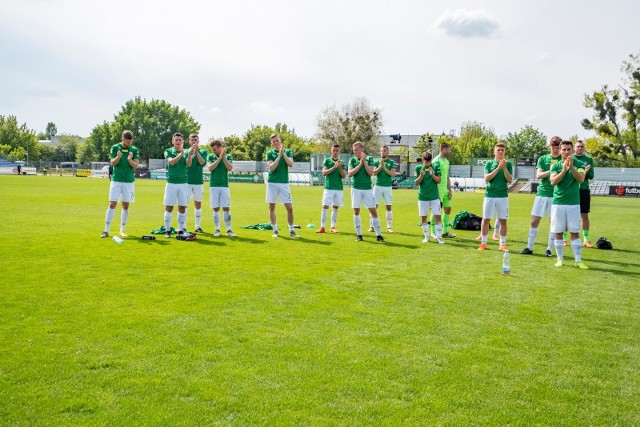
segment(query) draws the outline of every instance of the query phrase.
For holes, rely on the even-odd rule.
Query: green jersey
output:
[[[268,171],[268,182],[275,183],[289,183],[289,179],[288,166],[282,157],[274,171]],[[278,158],[279,153],[276,149],[266,152],[266,158],[267,162],[271,161],[272,162]],[[288,149],[284,149],[284,153],[290,158],[292,159],[293,157],[292,151]]]
[[[112,181],[117,182],[134,182],[135,175],[134,174],[134,168],[129,164],[128,159],[129,154],[133,152],[133,160],[139,160],[139,152],[138,148],[132,145],[127,148],[120,143],[111,146],[110,157],[113,160],[117,155],[118,151],[122,151],[122,155],[117,165],[112,167],[113,168],[112,177]]]
[[[588,190],[590,187],[588,182],[594,178],[594,165],[593,160],[591,156],[585,153],[581,156],[573,155],[574,159],[578,160],[584,165],[585,169],[587,165],[591,166],[589,170],[585,172],[585,180],[580,185],[580,190]]]
[[[427,169],[429,169],[424,164],[416,166],[415,171],[416,177],[419,177],[422,170],[425,170],[425,174],[422,181],[419,185],[418,192],[418,201],[430,201],[439,199],[439,192],[438,185],[431,176]],[[440,164],[436,164],[432,163],[431,166],[433,170],[435,176],[441,176]]]
[[[557,205],[579,205],[580,203],[579,189],[580,185],[573,175],[570,170],[569,170],[558,184],[554,186],[553,199],[552,204]],[[563,169],[563,162],[560,160],[551,167],[551,175],[561,173]],[[580,172],[584,172],[584,165],[578,160],[574,160],[574,167]]]
[[[210,187],[228,187],[228,171],[224,162],[225,161],[220,161],[217,167],[211,172],[210,177]],[[207,157],[207,162],[211,163],[215,162],[218,158],[217,154],[212,153]],[[230,163],[234,162],[230,154],[225,154],[226,159]]]
[[[376,176],[376,186],[387,187],[392,187],[392,176],[390,175],[382,169]],[[387,170],[391,170],[395,168],[395,162],[391,159],[387,158],[385,162],[385,166]],[[374,161],[374,167],[377,168],[381,165],[382,159],[383,158],[379,158]]]
[[[447,158],[443,158],[439,155],[434,158],[432,162],[432,166],[435,171],[435,165],[437,164],[439,168],[441,174],[440,176],[442,177],[441,181],[438,185],[439,193],[444,196],[444,195],[448,195],[448,182],[450,166],[450,162]]]
[[[192,156],[192,166],[187,168],[187,184],[198,185],[203,184],[203,173],[204,163],[200,165],[197,155]],[[205,163],[206,163],[207,156],[208,152],[203,149],[198,149],[199,152]]]
[[[174,184],[180,184],[187,183],[187,171],[186,158],[187,150],[183,150],[183,155],[180,159],[176,164],[172,166],[167,163],[167,182]],[[172,147],[165,150],[164,157],[167,161],[178,156],[178,152]]]
[[[368,190],[372,189],[371,177],[366,171],[364,166],[361,166],[357,173],[351,177],[352,188],[360,190]],[[360,161],[357,157],[352,157],[349,162],[349,168],[352,169],[358,166]],[[370,166],[374,167],[374,160],[372,156],[367,156],[365,162]]]
[[[492,180],[487,183],[485,197],[490,198],[503,198],[508,197],[508,183],[505,177],[503,169],[499,171]],[[484,174],[489,174],[499,167],[499,162],[495,160],[491,160],[486,163],[484,169]],[[512,174],[512,166],[511,162],[507,161],[507,169],[510,174]]]
[[[325,176],[325,181],[324,188],[328,190],[336,190],[343,191],[343,186],[342,177],[338,168],[337,168]],[[326,158],[322,166],[328,169],[332,169],[337,161],[332,158]],[[347,169],[345,164],[343,162],[342,169],[346,172]]]
[[[537,164],[537,168],[545,172],[550,171],[553,164],[562,160],[562,156],[554,157],[550,154],[546,154],[539,158]],[[544,197],[553,197],[554,189],[550,182],[550,176],[540,179],[537,191],[537,196]]]

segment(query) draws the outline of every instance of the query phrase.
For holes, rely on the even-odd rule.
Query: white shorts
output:
[[[188,188],[187,193],[188,191],[189,198],[193,198],[195,202],[202,202],[203,198],[203,194],[204,184],[187,184]]]
[[[291,193],[288,183],[269,183],[268,181],[267,185],[266,202],[270,204],[279,202],[283,204],[292,203]]]
[[[540,217],[541,218],[545,216],[545,214],[550,217],[552,203],[553,197],[546,197],[536,196],[534,202],[531,212],[532,216]]]
[[[508,219],[508,197],[502,198],[493,198],[485,197],[483,204],[483,219],[492,219],[496,212],[499,219]]]
[[[164,197],[164,206],[174,206],[177,202],[178,206],[187,206],[189,198],[188,195],[188,188],[186,183],[182,184],[178,184],[166,183]]]
[[[111,181],[110,185],[109,198],[110,203],[114,201],[116,202],[122,199],[121,201],[127,203],[134,202],[135,196],[134,187],[134,183],[130,183],[120,182]]]
[[[551,214],[550,231],[554,233],[561,233],[565,231],[568,231],[572,233],[578,233],[580,229],[580,205],[552,205],[551,210]]]
[[[429,209],[431,208],[433,215],[437,216],[441,215],[441,204],[439,199],[428,201],[423,201],[419,200],[418,202],[419,212],[419,216],[423,217],[428,215]]]
[[[210,187],[209,191],[210,193],[210,208],[230,208],[230,192],[228,187]]]
[[[343,206],[343,190],[332,190],[324,189],[323,193],[322,202],[323,206],[336,206],[338,207]]]
[[[392,187],[387,187],[375,185],[374,189],[374,193],[375,203],[378,205],[383,198],[386,205],[392,205]]]
[[[365,208],[369,209],[371,208],[375,208],[376,204],[374,199],[373,190],[362,190],[351,188],[351,204],[352,208],[360,208],[361,204],[364,204]]]

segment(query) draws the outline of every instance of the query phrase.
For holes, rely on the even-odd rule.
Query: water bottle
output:
[[[112,240],[117,243],[120,244],[121,244],[125,241],[123,239],[118,236],[113,236]]]
[[[505,250],[503,255],[502,266],[502,274],[505,275],[509,275],[510,273],[510,255],[508,250]]]

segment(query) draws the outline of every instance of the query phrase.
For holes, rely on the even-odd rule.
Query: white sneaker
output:
[[[214,237],[219,237],[221,233],[220,234],[220,230],[215,230],[214,235]]]
[[[227,236],[231,237],[235,237],[237,236],[233,231],[229,230],[228,232],[227,230]]]
[[[422,243],[428,243],[429,241],[429,237],[425,237],[422,241]]]
[[[445,244],[445,241],[441,238],[436,238],[436,242],[439,244]]]
[[[272,236],[272,238],[278,238],[279,236],[279,235],[278,231],[275,231]]]

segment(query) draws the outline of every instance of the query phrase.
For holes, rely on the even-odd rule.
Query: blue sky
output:
[[[529,124],[547,134],[590,136],[578,123],[590,113],[581,106],[584,95],[606,83],[615,86],[621,82],[620,66],[629,54],[640,52],[640,2],[623,0],[606,2],[532,1],[326,1],[320,2],[272,1],[130,1],[88,2],[73,0],[4,0],[0,22],[0,115],[15,115],[35,131],[43,131],[48,121],[55,122],[59,132],[88,136],[94,126],[112,118],[126,101],[137,96],[164,100],[187,109],[200,124],[203,137],[221,137],[245,132],[252,124],[286,123],[303,136],[313,136],[320,111],[327,106],[344,104],[362,95],[383,111],[385,133],[417,134],[458,130],[462,122],[473,120],[484,122],[502,136]]]

